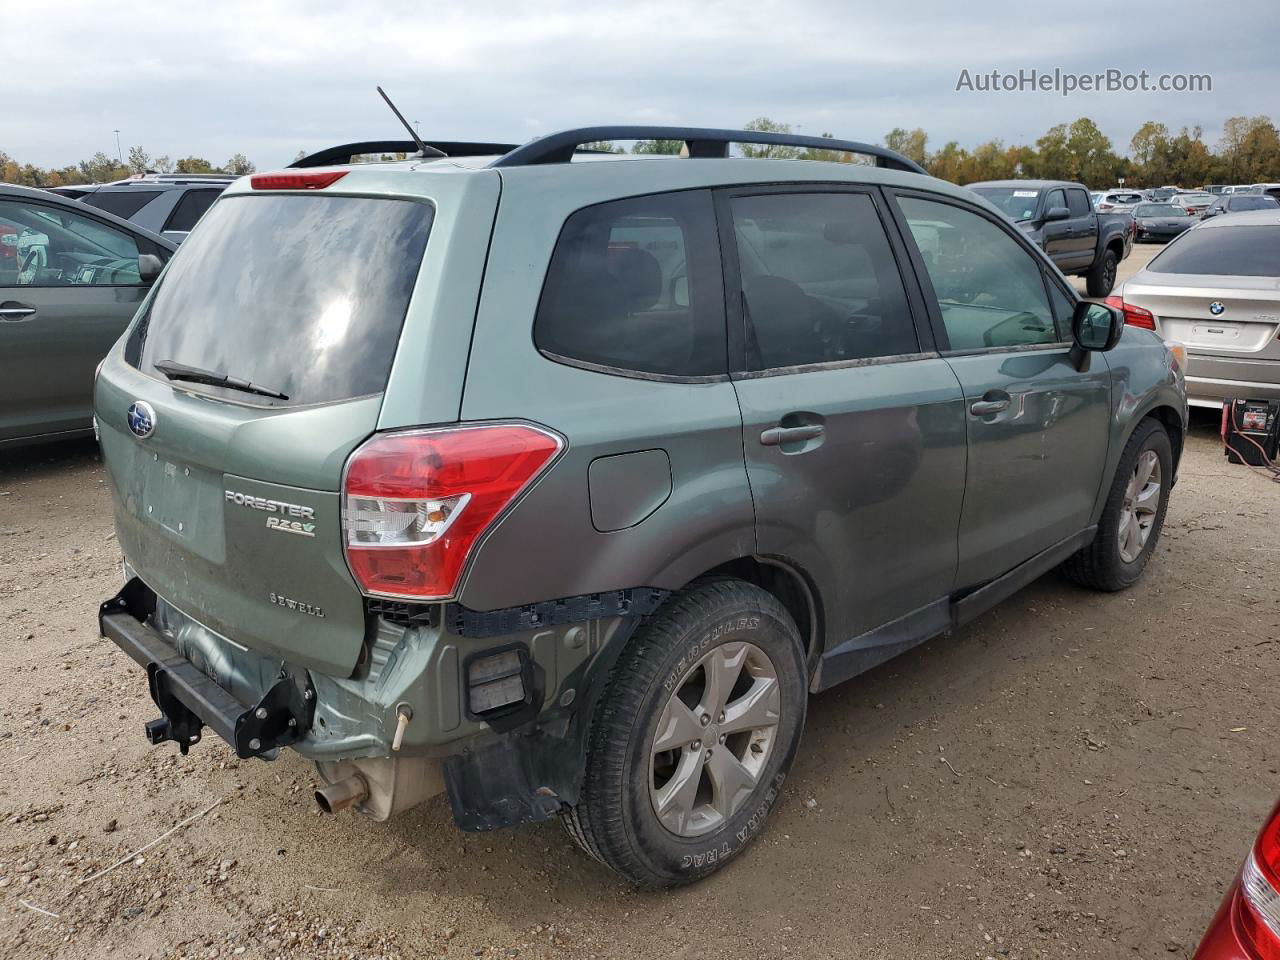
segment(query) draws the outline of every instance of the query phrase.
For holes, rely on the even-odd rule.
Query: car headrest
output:
[[[608,270],[621,284],[626,300],[628,312],[641,312],[654,306],[662,298],[663,274],[658,260],[649,252],[630,245],[609,245],[607,258]]]

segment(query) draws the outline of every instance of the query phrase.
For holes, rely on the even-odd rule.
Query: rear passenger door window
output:
[[[688,379],[727,375],[723,288],[713,203],[708,191],[686,191],[618,200],[577,211],[565,223],[554,250],[534,324],[534,345],[553,360],[603,368],[608,372]]]
[[[968,351],[1059,343],[1060,339],[1047,297],[1040,265],[1033,254],[992,221],[957,205],[901,195],[898,202],[919,251],[939,306],[950,351]]]
[[[1070,214],[1074,218],[1087,216],[1091,211],[1088,196],[1084,190],[1078,189],[1069,189],[1067,192],[1067,204]]]
[[[200,218],[212,205],[221,193],[222,189],[192,189],[186,191],[175,206],[163,228],[163,232],[190,232]]]
[[[871,195],[859,192],[781,192],[731,197],[728,204],[739,271],[747,369],[754,371],[872,359],[917,353],[919,344],[899,269]]]

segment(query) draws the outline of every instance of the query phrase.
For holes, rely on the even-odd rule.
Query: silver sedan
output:
[[[1202,222],[1173,241],[1107,302],[1124,310],[1126,323],[1158,331],[1164,338],[1183,342],[1188,353],[1187,388],[1191,405],[1219,408],[1225,398],[1280,400],[1280,210],[1229,213]]]

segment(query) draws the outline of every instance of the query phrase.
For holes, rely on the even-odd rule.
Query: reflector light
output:
[[[251,175],[250,182],[252,189],[259,190],[315,190],[327,187],[346,175],[347,170],[297,173],[268,173]]]
[[[1104,302],[1109,306],[1122,310],[1125,324],[1154,331],[1156,327],[1155,317],[1153,313],[1145,309],[1125,302],[1122,296],[1113,295],[1106,298]]]
[[[453,596],[473,547],[505,509],[543,472],[563,447],[563,440],[546,429],[514,423],[383,434],[372,438],[351,456],[345,476],[342,520],[348,566],[363,591],[368,595],[413,600],[444,600]]]
[[[520,703],[525,700],[524,665],[521,650],[509,649],[504,652],[472,661],[468,667],[469,709],[472,714],[479,715],[516,703]]]

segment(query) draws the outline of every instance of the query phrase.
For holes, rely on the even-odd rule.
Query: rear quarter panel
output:
[[[674,187],[634,175],[632,187],[620,191],[616,171],[594,169],[606,164],[583,165],[570,179],[560,170],[521,169],[506,177],[474,332],[462,411],[462,420],[526,419],[560,432],[568,440],[564,454],[477,548],[461,591],[460,602],[473,609],[487,610],[604,591],[644,586],[676,589],[716,564],[755,552],[754,516],[742,449],[741,418],[733,385],[726,379],[703,383],[663,382],[584,369],[548,360],[533,345],[532,326],[550,257],[564,221],[575,210],[596,203]],[[670,494],[649,514],[625,529],[600,531],[592,516],[592,475],[599,472],[601,458],[657,450],[665,452],[670,462]],[[654,176],[700,165],[661,163]]]
[[[1112,373],[1112,407],[1107,461],[1091,521],[1096,523],[1101,515],[1111,482],[1128,439],[1142,419],[1160,407],[1170,408],[1177,417],[1185,434],[1187,418],[1186,390],[1183,371],[1178,368],[1169,349],[1155,333],[1136,327],[1126,326],[1119,342],[1113,350],[1092,361],[1108,363]]]

